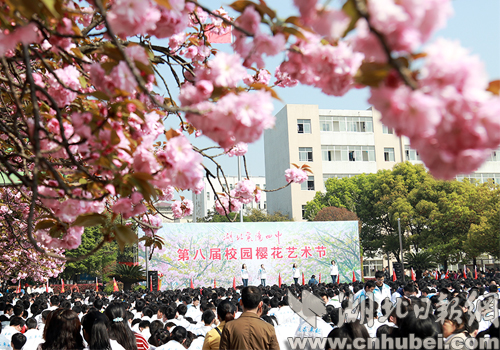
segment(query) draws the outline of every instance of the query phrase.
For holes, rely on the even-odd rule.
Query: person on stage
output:
[[[298,285],[298,281],[300,276],[300,272],[295,263],[294,263],[292,267],[293,278],[296,285]]]
[[[335,260],[332,260],[331,263],[330,270],[330,274],[332,278],[332,283],[335,285],[337,282],[338,271],[338,267],[336,264]]]
[[[241,277],[243,282],[243,286],[246,287],[248,286],[248,277],[249,279],[248,271],[246,265],[247,264],[243,264],[242,266],[241,273]]]
[[[266,270],[263,264],[262,263],[261,267],[258,272],[258,277],[261,281],[261,285],[264,287],[266,286],[266,282],[267,274]]]

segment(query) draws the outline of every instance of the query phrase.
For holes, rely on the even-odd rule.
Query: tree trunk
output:
[[[448,261],[446,260],[444,260],[443,264],[445,272],[448,270]]]
[[[131,291],[132,287],[132,284],[134,283],[130,282],[123,282],[123,290],[126,291]]]
[[[477,260],[475,256],[472,260],[473,261],[472,264],[473,262],[473,267],[476,267],[477,265]]]

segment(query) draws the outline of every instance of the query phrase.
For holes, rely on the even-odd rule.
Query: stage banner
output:
[[[242,284],[241,275],[242,264],[246,264],[249,275],[249,285],[259,285],[258,272],[262,263],[267,273],[266,285],[278,284],[278,275],[281,274],[283,284],[293,284],[292,265],[297,264],[300,274],[304,273],[307,282],[313,274],[318,278],[321,272],[322,282],[331,283],[330,268],[331,260],[336,260],[339,270],[341,283],[351,281],[353,270],[360,281],[361,268],[358,225],[358,221],[331,221],[325,222],[207,223],[178,223],[166,224],[156,234],[164,239],[165,244],[161,250],[155,249],[152,258],[149,262],[149,269],[162,273],[162,290],[189,287],[192,278],[195,287],[212,286],[215,278],[219,287],[232,287],[234,276],[238,285]],[[139,263],[145,267],[144,247],[140,246]]]

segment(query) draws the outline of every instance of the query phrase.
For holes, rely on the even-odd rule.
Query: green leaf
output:
[[[500,95],[500,80],[494,80],[496,81],[491,81],[488,86],[487,91],[489,91],[495,95]]]
[[[137,176],[135,172],[134,174],[130,174],[126,179],[132,183],[138,190],[138,191],[142,193],[146,201],[151,202],[151,199],[156,200],[157,198],[157,194],[155,189],[149,182],[146,178],[144,174],[145,173],[137,173],[138,175]]]
[[[169,0],[155,0],[155,2],[159,5],[164,7],[169,10],[173,9],[172,8],[171,4],[170,4]]]
[[[306,38],[303,33],[299,30],[295,28],[291,27],[285,27],[284,29],[283,27],[283,32],[287,33],[285,34],[290,34],[295,36],[298,38],[303,39],[301,40],[306,40]]]
[[[112,129],[111,132],[110,138],[111,144],[116,146],[117,145],[121,142],[120,138],[117,133],[115,129]]]
[[[360,84],[373,87],[377,87],[388,75],[391,69],[391,65],[384,63],[366,62],[361,65],[355,77],[355,81]]]
[[[114,232],[115,234],[115,238],[119,246],[122,253],[126,244],[131,244],[135,243],[138,239],[137,235],[136,234],[129,226],[123,225],[116,225],[115,228]]]
[[[90,95],[98,99],[102,100],[106,100],[106,101],[110,100],[110,97],[106,94],[103,92],[99,91],[95,91],[91,93],[90,94]]]
[[[79,215],[72,225],[73,226],[79,226],[88,227],[93,226],[104,225],[106,222],[107,218],[105,215],[94,213],[90,214],[85,214]]]
[[[270,87],[267,85],[260,83],[254,83],[249,86],[257,90],[265,90],[271,93],[271,96],[276,99],[280,101],[282,101],[279,97],[275,90],[274,90]]]
[[[56,10],[55,6],[56,0],[40,0],[45,6],[45,8],[49,10],[52,15],[57,18],[59,18],[59,14]]]
[[[355,0],[347,0],[342,9],[351,19],[351,21],[348,26],[343,36],[344,37],[352,30],[354,29],[356,24],[358,20],[361,16],[357,10],[355,3]]]
[[[37,223],[35,227],[35,231],[40,230],[51,228],[56,224],[56,221],[52,220],[42,220]]]

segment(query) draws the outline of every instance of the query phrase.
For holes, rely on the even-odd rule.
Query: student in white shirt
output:
[[[212,330],[214,324],[216,320],[216,316],[212,310],[205,310],[202,317],[203,323],[204,325],[200,327],[193,332],[196,335],[200,335],[204,337],[208,331]]]
[[[243,264],[242,267],[241,272],[241,276],[243,284],[244,287],[248,286],[248,280],[249,276],[246,264]]]
[[[332,279],[332,283],[335,285],[337,282],[337,277],[339,273],[338,268],[334,259],[333,261],[332,259],[330,269],[330,274]]]
[[[266,285],[267,273],[265,268],[263,264],[262,263],[261,267],[258,272],[258,277],[261,281],[261,284],[264,288]]]
[[[17,316],[11,316],[9,326],[2,330],[0,337],[0,350],[12,350],[11,341],[13,334],[20,333],[21,329],[24,327],[25,323],[21,317]]]
[[[23,345],[23,350],[36,350],[39,344],[43,342],[43,333],[38,329],[38,325],[36,320],[33,318],[28,318],[26,321],[26,327],[29,329],[25,332],[26,340],[27,340],[24,346]]]
[[[294,281],[295,284],[298,285],[298,280],[300,276],[300,272],[295,263],[294,263],[292,267],[292,274]]]

